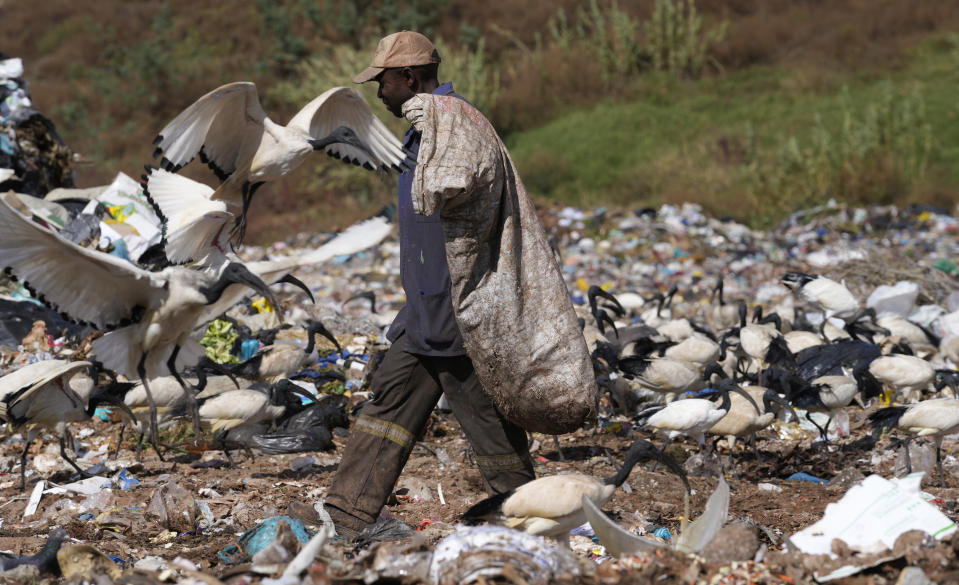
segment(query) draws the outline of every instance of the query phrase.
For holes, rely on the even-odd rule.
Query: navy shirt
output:
[[[411,193],[414,171],[407,171],[399,176],[398,221],[400,233],[400,260],[401,280],[406,296],[406,303],[393,322],[387,334],[388,340],[394,341],[406,331],[405,348],[408,353],[436,356],[456,356],[465,354],[461,337],[455,321],[450,294],[451,281],[445,251],[445,238],[442,228],[439,211],[430,216],[419,215],[413,212]],[[420,145],[420,134],[411,127],[405,136],[404,145],[412,154],[415,161]],[[432,94],[449,95],[464,99],[453,91],[452,83],[448,82],[440,85]]]

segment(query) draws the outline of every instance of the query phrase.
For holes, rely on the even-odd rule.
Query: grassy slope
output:
[[[921,196],[934,196],[940,204],[948,201],[959,178],[959,106],[955,100],[959,84],[959,49],[942,40],[927,43],[912,53],[900,70],[831,79],[783,69],[751,68],[722,78],[690,83],[653,80],[636,100],[626,103],[607,102],[590,109],[572,112],[538,129],[510,136],[509,145],[530,190],[570,203],[585,205],[620,203],[634,206],[688,200],[700,202],[713,212],[763,222],[762,203],[747,196],[743,175],[750,126],[759,160],[772,156],[785,140],[793,135],[801,143],[807,139],[818,113],[828,129],[840,124],[845,99],[856,116],[862,105],[877,102],[890,83],[895,91],[919,88],[935,140],[928,173],[916,188],[900,195],[900,201]]]

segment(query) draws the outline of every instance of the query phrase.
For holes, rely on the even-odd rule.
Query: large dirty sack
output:
[[[440,209],[444,231],[454,313],[467,351],[483,386],[504,417],[530,431],[558,434],[575,430],[594,414],[596,387],[589,355],[564,282],[540,222],[502,142],[487,119],[467,102],[452,96],[417,94],[403,105],[404,114],[422,135],[412,190],[413,211],[426,216]]]

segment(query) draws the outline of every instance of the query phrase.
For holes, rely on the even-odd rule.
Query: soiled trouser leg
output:
[[[352,517],[354,529],[362,529],[362,524],[374,522],[400,475],[411,451],[442,391],[446,391],[451,406],[473,446],[483,475],[493,492],[509,490],[533,478],[532,466],[529,460],[525,432],[501,419],[473,374],[472,364],[467,357],[433,357],[413,355],[405,352],[405,336],[401,336],[391,346],[376,372],[372,383],[374,399],[366,404],[351,431],[351,435],[326,500],[328,504]],[[340,516],[333,516],[337,524],[347,521]]]
[[[422,358],[405,352],[405,334],[391,345],[374,375],[372,383],[373,399],[365,405],[351,430],[350,439],[345,449],[325,502],[346,513],[352,519],[344,519],[335,515],[333,519],[338,524],[351,520],[349,528],[361,531],[364,525],[374,521],[385,503],[409,456],[414,445],[441,393],[440,387],[421,362]]]
[[[448,358],[431,358],[425,363],[438,380],[454,414],[464,431],[475,453],[475,460],[491,494],[506,492],[535,478],[525,431],[501,416],[479,382],[470,359],[465,356]]]

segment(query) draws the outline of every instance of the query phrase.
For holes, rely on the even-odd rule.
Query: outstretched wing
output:
[[[12,192],[0,195],[0,263],[28,285],[42,301],[55,310],[64,312],[71,318],[88,322],[99,328],[111,328],[135,321],[142,310],[159,302],[164,294],[162,287],[164,279],[117,257],[85,248],[66,240],[15,211],[9,199],[15,196]]]
[[[255,85],[251,82],[234,82],[220,87],[205,95],[188,107],[162,129],[154,142],[157,148],[153,156],[164,155],[160,166],[174,173],[187,164],[198,154],[203,162],[209,165],[221,180],[226,180],[237,168],[244,145],[252,144],[258,146],[263,132],[263,120],[267,117],[259,101]]]
[[[293,117],[287,127],[301,129],[315,139],[323,138],[342,125],[352,129],[364,143],[368,145],[374,157],[352,146],[340,143],[335,143],[325,148],[326,152],[332,156],[371,169],[396,170],[401,172],[409,167],[402,144],[372,111],[357,89],[346,87],[335,87],[325,92],[310,102]]]
[[[145,178],[144,193],[155,205],[163,220],[164,253],[172,263],[182,263],[203,258],[215,248],[222,253],[228,250],[231,228],[236,218],[228,211],[226,202],[210,199],[215,191],[208,186],[183,176],[160,169],[152,169]]]

